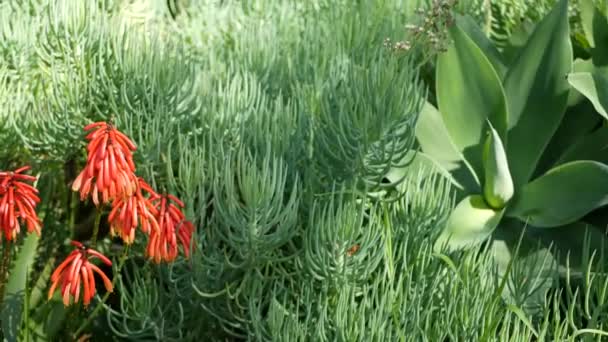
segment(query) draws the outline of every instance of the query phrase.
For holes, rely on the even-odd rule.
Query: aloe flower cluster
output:
[[[64,305],[67,306],[70,304],[70,296],[74,299],[74,303],[78,300],[82,289],[83,299],[83,305],[88,306],[96,290],[95,285],[94,272],[100,275],[107,291],[111,292],[113,289],[113,285],[109,278],[94,264],[89,261],[90,258],[97,258],[110,267],[112,264],[110,260],[99,252],[85,246],[81,243],[76,241],[71,241],[72,245],[76,247],[52,274],[51,279],[52,284],[49,293],[49,299],[61,281],[62,285],[61,292]]]
[[[173,195],[164,193],[159,194],[142,178],[135,174],[136,168],[132,156],[137,147],[128,137],[114,127],[112,123],[98,122],[87,125],[84,129],[88,132],[87,163],[72,184],[72,190],[80,192],[81,201],[90,197],[99,210],[101,205],[110,204],[111,208],[108,218],[112,236],[119,236],[128,246],[135,241],[137,226],[149,237],[145,255],[156,263],[175,261],[178,254],[178,243],[181,244],[184,255],[189,258],[189,251],[194,225],[186,219],[182,211],[185,204]],[[76,302],[80,299],[81,287],[83,303],[86,307],[95,293],[94,272],[100,275],[108,292],[113,290],[112,282],[100,269],[89,261],[90,258],[97,258],[110,267],[113,263],[98,251],[85,246],[76,240],[71,242],[76,248],[59,266],[52,275],[52,284],[49,293],[50,299],[60,283],[63,301],[66,306],[71,303],[70,296]]]
[[[0,227],[6,240],[11,241],[16,239],[17,235],[21,230],[21,225],[26,224],[28,232],[35,232],[40,235],[41,223],[36,213],[35,209],[40,200],[38,196],[38,190],[26,182],[34,182],[37,178],[23,173],[31,168],[29,166],[25,166],[11,172],[0,171]]]

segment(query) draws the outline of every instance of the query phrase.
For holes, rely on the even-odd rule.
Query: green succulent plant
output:
[[[450,30],[452,43],[446,52],[438,56],[436,76],[437,108],[427,102],[417,124],[416,135],[421,149],[416,160],[432,163],[456,185],[458,202],[435,244],[435,251],[451,251],[469,248],[490,240],[494,247],[499,269],[505,270],[516,250],[521,254],[520,262],[526,263],[526,258],[551,247],[550,260],[575,267],[583,262],[576,258],[581,255],[584,237],[592,234],[590,250],[600,248],[604,234],[590,224],[590,216],[608,203],[608,169],[601,151],[606,145],[592,142],[608,141],[607,129],[598,103],[608,100],[606,96],[572,84],[579,76],[573,72],[573,51],[569,33],[567,0],[560,0],[537,25],[514,59],[505,58],[470,17],[458,16]],[[596,110],[581,96],[572,91],[570,84],[588,97]],[[570,260],[562,258],[569,252]],[[596,99],[589,94],[599,94]]]
[[[571,102],[580,101],[583,95],[593,104],[594,109],[604,118],[608,119],[608,19],[606,16],[608,13],[608,2],[603,1],[603,6],[597,6],[593,0],[580,0],[580,20],[584,36],[577,36],[576,41],[584,48],[584,52],[588,55],[588,58],[577,58],[574,62],[573,70],[568,76],[568,80],[570,84],[576,91],[571,98]]]

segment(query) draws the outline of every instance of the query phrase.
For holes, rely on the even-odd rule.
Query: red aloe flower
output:
[[[100,275],[108,292],[113,292],[113,285],[109,278],[103,273],[99,267],[89,261],[89,258],[97,258],[110,267],[113,263],[106,257],[98,251],[91,249],[76,241],[70,243],[77,248],[69,254],[67,258],[63,261],[53,273],[51,277],[52,284],[47,298],[51,299],[59,283],[62,284],[61,290],[64,306],[70,305],[70,295],[73,299],[73,304],[79,300],[81,286],[83,290],[83,302],[85,306],[88,306],[95,293],[96,289],[95,285],[94,272]]]
[[[6,240],[10,241],[15,239],[20,230],[20,225],[19,220],[27,225],[28,232],[35,231],[39,236],[41,227],[41,223],[35,211],[36,205],[41,201],[37,195],[39,191],[31,185],[23,181],[35,181],[36,177],[21,173],[30,169],[28,165],[11,172],[0,172],[0,228],[4,233]]]
[[[142,190],[144,190],[152,196],[159,196],[142,178],[138,178],[137,188],[134,194],[130,196],[123,196],[114,200],[111,211],[108,218],[110,225],[112,235],[119,235],[125,243],[129,244],[133,243],[137,226],[141,221],[141,228],[144,233],[149,233],[151,229],[157,231],[159,227],[156,217],[158,215],[158,211],[155,207],[150,199],[144,196]]]
[[[186,220],[184,214],[176,205],[170,202],[174,202],[183,209],[184,205],[175,195],[161,195],[151,196],[158,213],[156,218],[160,228],[156,230],[152,229],[150,233],[150,237],[146,251],[148,257],[158,263],[162,261],[171,262],[177,257],[178,251],[177,239],[181,243],[185,256],[189,258],[189,251],[191,238],[194,231],[194,226],[190,221]]]
[[[110,123],[102,122],[96,122],[86,126],[85,131],[95,130],[87,135],[86,139],[90,141],[87,147],[88,153],[87,163],[85,167],[75,180],[72,186],[73,191],[80,191],[80,196],[83,201],[91,193],[94,204],[99,205],[99,193],[103,203],[107,203],[118,197],[133,194],[136,188],[135,166],[132,157],[132,153],[136,148],[133,142]]]

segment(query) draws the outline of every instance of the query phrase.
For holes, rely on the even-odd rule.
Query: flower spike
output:
[[[150,195],[158,196],[146,182],[142,178],[138,178],[137,188],[135,193],[130,196],[124,196],[116,199],[113,203],[111,211],[108,218],[110,225],[112,235],[119,235],[127,245],[133,243],[137,226],[141,224],[141,228],[143,232],[149,234],[151,230],[159,230],[159,226],[156,218],[158,212],[149,197],[143,196],[143,189]]]
[[[81,289],[83,294],[82,298],[84,306],[88,306],[96,291],[94,273],[97,273],[102,279],[105,287],[108,292],[113,292],[113,285],[109,278],[102,272],[100,268],[88,260],[92,258],[97,258],[110,267],[113,263],[106,257],[98,251],[89,248],[77,241],[72,241],[71,244],[76,247],[60,265],[56,268],[51,277],[51,287],[49,291],[48,298],[50,300],[59,284],[61,283],[61,290],[64,306],[70,306],[70,297],[74,298],[72,303],[79,301]]]
[[[32,182],[36,180],[36,177],[24,174],[22,173],[30,169],[28,165],[11,172],[0,172],[0,229],[4,234],[5,239],[8,241],[14,240],[20,231],[20,222],[26,224],[28,232],[36,232],[39,236],[41,228],[41,223],[36,213],[35,208],[40,201],[38,194],[38,190],[31,185],[24,182]]]
[[[136,191],[137,180],[134,174],[135,170],[132,153],[136,148],[135,144],[125,135],[114,127],[111,123],[97,122],[86,126],[84,131],[92,131],[85,138],[90,141],[87,147],[88,154],[86,166],[73,182],[72,189],[80,192],[80,196],[83,201],[90,194],[94,203],[98,206],[100,202],[108,203],[118,197],[131,195]]]
[[[151,196],[158,214],[156,218],[160,228],[150,230],[150,238],[146,250],[146,255],[156,263],[160,263],[161,261],[170,262],[174,261],[178,254],[178,242],[181,244],[185,257],[189,257],[190,242],[194,231],[194,226],[190,221],[186,220],[184,215],[178,206],[183,208],[184,204],[174,196],[165,194],[163,195]]]

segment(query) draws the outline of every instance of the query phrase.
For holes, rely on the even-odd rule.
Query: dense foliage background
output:
[[[433,99],[433,59],[447,41],[411,40],[406,24],[445,19],[414,12],[417,7],[429,8],[434,1],[282,1],[278,0],[230,1],[13,0],[0,3],[0,170],[30,164],[39,181],[42,202],[39,209],[44,222],[41,239],[9,246],[17,256],[24,246],[33,246],[29,264],[15,258],[8,275],[20,268],[27,280],[23,309],[13,310],[18,304],[6,302],[0,318],[6,339],[50,340],[93,339],[185,341],[190,340],[364,341],[423,340],[561,340],[606,329],[607,277],[590,267],[580,276],[582,287],[568,281],[549,290],[534,284],[535,270],[514,268],[507,278],[498,277],[486,245],[451,255],[433,254],[433,243],[455,202],[449,182],[424,168],[410,167],[416,145],[413,131],[426,98]],[[59,298],[45,300],[50,271],[69,252],[68,239],[89,240],[94,212],[91,204],[80,204],[69,186],[84,162],[84,124],[109,118],[137,144],[137,171],[157,188],[176,193],[186,204],[185,215],[198,226],[193,256],[170,264],[155,265],[143,258],[144,242],[137,241],[107,303],[96,300],[90,308],[64,307]],[[513,38],[521,23],[535,23],[555,1],[477,1],[461,1],[454,10],[471,14],[497,44],[507,49],[519,41]],[[506,285],[524,296],[547,295],[543,305],[532,313],[517,303],[501,298]],[[120,241],[106,237],[97,247],[117,259]],[[388,42],[408,41],[412,49],[394,49]],[[90,313],[103,304],[102,316],[91,317]],[[572,22],[576,26],[576,3],[572,3]],[[93,324],[83,327],[89,316]]]

